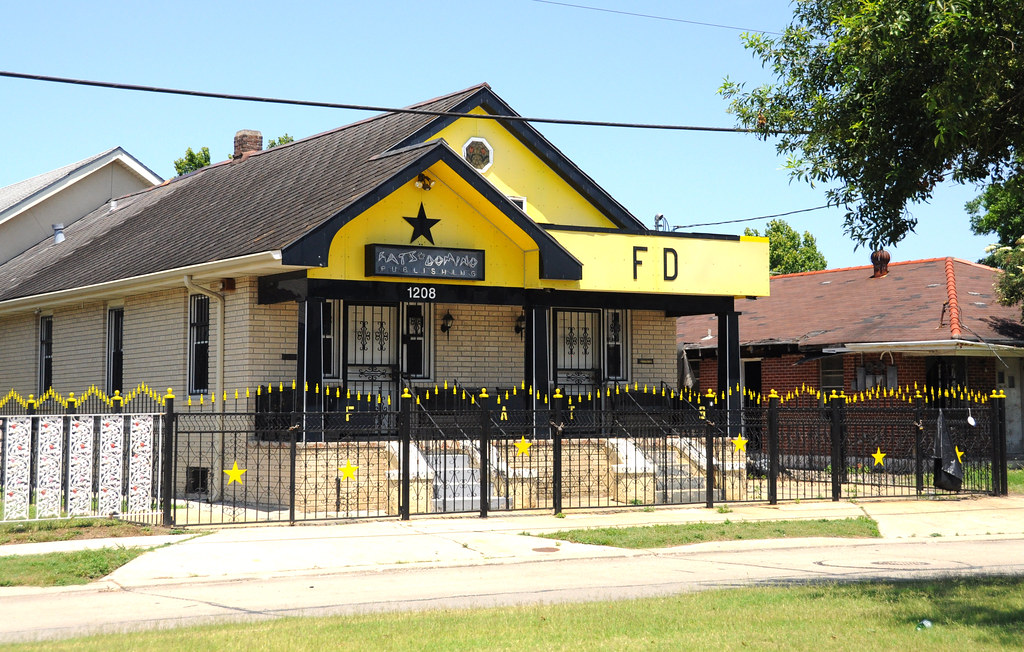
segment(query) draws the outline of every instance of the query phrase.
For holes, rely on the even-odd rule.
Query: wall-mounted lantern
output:
[[[446,337],[450,337],[450,331],[454,323],[454,319],[449,310],[445,314],[442,318],[442,321],[440,329],[442,333],[446,333]]]

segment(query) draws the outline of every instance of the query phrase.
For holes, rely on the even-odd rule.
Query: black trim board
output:
[[[727,234],[695,233],[649,230],[638,233],[629,233],[633,235],[637,234],[642,235],[686,239],[723,240],[730,241],[740,241],[742,236]],[[591,227],[572,225],[550,224],[539,224],[545,231],[559,231],[593,233],[624,233],[619,229],[600,227]]]
[[[575,190],[620,228],[630,232],[644,231],[647,227],[594,181],[531,125],[524,121],[504,121],[499,118],[498,122],[552,169]],[[483,87],[449,110],[458,113],[467,113],[474,108],[480,107],[492,115],[520,115],[487,87]],[[426,141],[460,118],[452,116],[440,116],[395,145],[395,150]]]
[[[540,277],[549,280],[580,280],[582,276],[582,264],[550,235],[531,220],[443,141],[437,141],[424,146],[424,153],[347,207],[282,249],[282,264],[323,267],[327,265],[330,244],[337,232],[349,222],[438,162],[445,163],[532,239],[537,244],[540,255]]]
[[[407,282],[361,281],[343,281],[320,279],[299,279],[291,273],[259,278],[259,303],[270,303],[304,300],[308,298],[333,299],[361,302],[382,302],[423,301],[423,297],[411,298],[408,293],[411,287],[435,289],[435,298],[430,302],[488,305],[535,305],[571,308],[602,308],[664,311],[667,317],[727,313],[734,309],[734,299],[729,297],[590,292],[566,290],[533,290],[476,285],[433,284],[418,282],[414,278]]]

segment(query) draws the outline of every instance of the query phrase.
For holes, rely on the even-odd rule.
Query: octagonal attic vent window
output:
[[[490,168],[493,163],[493,149],[485,139],[476,137],[468,140],[463,147],[463,155],[466,161],[481,172],[485,172]]]

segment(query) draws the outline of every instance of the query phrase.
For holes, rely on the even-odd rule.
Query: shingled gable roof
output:
[[[159,183],[162,179],[120,147],[115,147],[82,160],[4,187],[0,189],[0,222],[6,221],[13,214],[21,211],[25,206],[30,205],[39,197],[61,183],[87,173],[94,164],[101,166],[112,160],[120,158],[135,173],[150,182]]]
[[[118,200],[116,209],[104,206],[65,229],[66,240],[57,246],[48,239],[0,267],[0,302],[25,297],[83,287],[287,248],[417,163],[427,151],[452,150],[440,142],[414,147],[405,146],[411,135],[427,133],[438,118],[429,115],[387,113],[265,151],[252,153],[238,160],[215,164],[156,187]],[[464,110],[470,98],[494,96],[484,84],[409,107],[443,111]],[[574,260],[559,247],[554,256],[571,267]],[[453,168],[460,159],[448,161]]]
[[[935,258],[924,260],[890,263],[888,276],[872,279],[873,267],[867,266],[776,276],[770,280],[770,297],[753,300],[738,300],[734,306],[740,312],[739,331],[741,345],[761,346],[786,345],[809,351],[860,343],[897,343],[943,341],[986,342],[990,344],[1024,345],[1024,327],[1020,322],[1020,308],[999,305],[993,286],[999,270],[955,258]],[[677,321],[677,342],[687,349],[717,348],[717,322],[707,317],[686,317]]]

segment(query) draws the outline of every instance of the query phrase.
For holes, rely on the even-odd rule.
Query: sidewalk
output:
[[[653,597],[714,588],[827,581],[895,580],[977,575],[1024,574],[1024,496],[1005,498],[783,504],[779,506],[731,505],[728,513],[697,507],[609,512],[569,513],[563,518],[540,514],[491,517],[418,518],[411,521],[364,521],[329,525],[241,527],[177,537],[174,544],[153,549],[102,580],[80,587],[0,587],[0,641],[46,640],[100,632],[123,632],[220,622],[254,621],[285,616],[321,616],[404,610],[445,609]],[[791,539],[715,542],[652,550],[627,550],[577,544],[524,535],[575,528],[715,521],[843,518],[866,515],[878,520],[883,539]],[[138,538],[0,547],[0,555],[102,545],[138,544]]]
[[[445,567],[519,563],[557,559],[593,559],[635,556],[644,552],[565,542],[523,535],[582,528],[724,521],[853,518],[865,515],[877,520],[883,539],[1002,538],[1024,536],[1024,496],[927,499],[910,501],[816,502],[787,503],[779,505],[729,505],[727,514],[701,507],[663,508],[649,510],[570,512],[562,519],[549,514],[514,514],[481,519],[474,516],[415,518],[409,521],[359,521],[322,525],[282,525],[222,528],[211,532],[195,529],[196,535],[141,537],[0,546],[0,555],[32,554],[109,546],[160,546],[114,572],[102,581],[122,588],[158,584],[335,573],[429,566]],[[730,542],[700,546],[768,548],[778,543],[762,542]],[[805,540],[807,545],[850,546],[856,541],[840,539]],[[2,588],[0,596],[12,591],[41,589]],[[785,540],[786,547],[800,546],[799,540]]]

